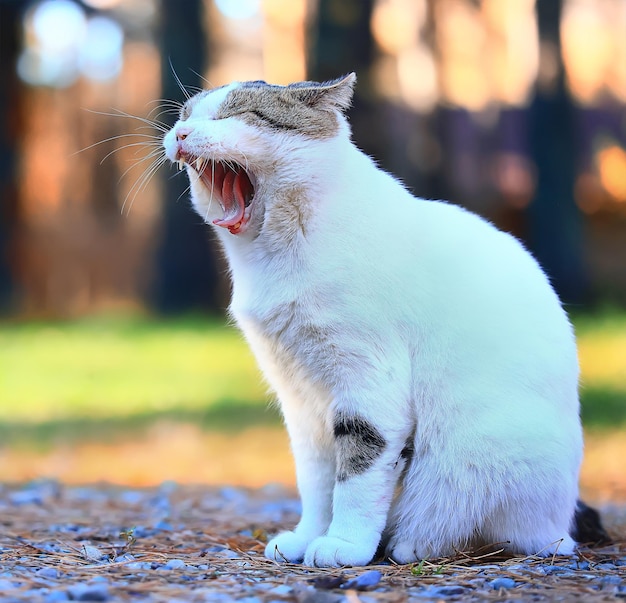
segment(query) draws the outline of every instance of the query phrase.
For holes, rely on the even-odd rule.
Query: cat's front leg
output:
[[[335,414],[334,429],[336,460],[336,475],[333,499],[333,519],[326,534],[314,540],[306,550],[304,561],[306,565],[319,567],[340,566],[359,566],[368,564],[374,557],[387,521],[387,517],[396,485],[406,460],[404,452],[409,429],[405,427],[390,429],[384,425],[389,422],[373,414],[369,419],[361,414],[340,411]]]
[[[325,431],[320,424],[317,429],[313,418],[296,417],[291,420],[290,413],[284,409],[285,416],[295,462],[298,488],[302,504],[302,515],[297,527],[292,531],[285,531],[270,540],[265,549],[266,558],[282,562],[301,562],[310,543],[326,532],[331,521],[333,488],[335,480],[335,461],[332,441],[325,437]]]

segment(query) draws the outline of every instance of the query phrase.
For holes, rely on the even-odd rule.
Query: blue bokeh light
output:
[[[18,61],[17,68],[19,76],[28,84],[55,87],[66,87],[75,82],[78,77],[83,76],[94,81],[106,81],[114,78],[119,74],[123,60],[124,33],[122,27],[111,18],[99,15],[88,18],[82,7],[72,0],[43,0],[26,15],[25,28],[31,34],[25,36],[26,45]]]

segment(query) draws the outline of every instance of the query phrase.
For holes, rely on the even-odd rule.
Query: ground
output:
[[[321,570],[275,563],[262,557],[267,534],[296,523],[300,507],[294,490],[279,485],[256,489],[183,486],[168,482],[156,488],[133,489],[109,486],[69,487],[54,481],[40,481],[21,486],[3,487],[0,491],[1,534],[0,539],[0,602],[137,601],[142,603],[203,602],[240,600],[252,603],[287,601],[310,603],[394,601],[514,601],[616,601],[626,599],[626,506],[604,507],[603,517],[617,543],[597,549],[582,548],[576,557],[532,558],[519,559],[483,552],[401,566],[383,562],[364,568]]]

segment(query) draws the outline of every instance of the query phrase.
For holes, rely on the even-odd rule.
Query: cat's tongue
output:
[[[221,196],[224,212],[224,216],[213,221],[213,224],[229,229],[232,234],[238,233],[245,221],[245,215],[246,201],[250,201],[253,191],[252,185],[247,175],[242,168],[235,172],[227,169],[222,182]]]

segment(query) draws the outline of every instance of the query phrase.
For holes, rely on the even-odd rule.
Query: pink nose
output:
[[[192,128],[184,126],[179,126],[176,131],[176,140],[179,142],[185,140],[187,137],[193,130]]]

